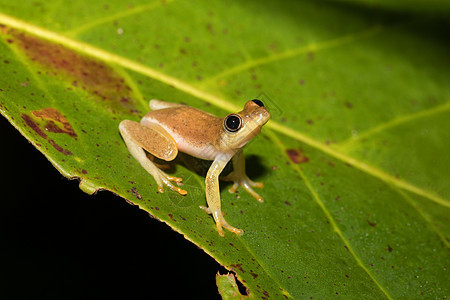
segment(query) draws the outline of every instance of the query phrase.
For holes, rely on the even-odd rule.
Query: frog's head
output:
[[[222,135],[222,145],[234,149],[239,149],[243,147],[261,131],[261,127],[269,120],[270,114],[264,105],[262,101],[255,99],[246,103],[242,112],[230,114],[224,118],[223,125],[224,131]]]

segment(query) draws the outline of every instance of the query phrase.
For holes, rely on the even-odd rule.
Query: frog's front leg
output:
[[[263,202],[263,198],[252,189],[252,187],[257,187],[262,188],[264,185],[260,182],[254,182],[246,175],[245,170],[245,162],[244,155],[242,149],[234,155],[232,159],[233,167],[233,171],[222,179],[226,181],[234,181],[233,185],[228,192],[235,193],[238,187],[242,187],[260,202]]]
[[[127,146],[129,151],[136,160],[140,163],[143,168],[153,176],[158,185],[159,192],[163,192],[163,184],[182,195],[188,194],[187,192],[173,185],[170,181],[181,182],[181,178],[170,176],[158,168],[146,155],[143,149],[147,150],[151,154],[161,159],[168,161],[173,160],[177,155],[178,151],[176,143],[170,135],[159,125],[148,123],[144,125],[133,121],[125,120],[119,124],[120,132]]]
[[[243,230],[234,227],[228,224],[224,218],[221,209],[221,203],[219,186],[219,182],[218,178],[220,174],[225,167],[230,158],[226,156],[218,156],[213,162],[211,166],[208,171],[205,181],[206,187],[206,198],[208,207],[201,206],[207,213],[212,215],[216,223],[217,230],[220,236],[224,236],[224,233],[222,227],[234,233],[238,234],[242,234]]]

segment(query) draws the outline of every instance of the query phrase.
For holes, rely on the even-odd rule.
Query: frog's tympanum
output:
[[[245,172],[245,162],[242,150],[245,145],[261,131],[261,127],[269,120],[270,114],[261,101],[256,99],[247,102],[241,112],[229,114],[224,118],[219,118],[206,112],[184,105],[155,100],[150,101],[151,111],[144,116],[140,123],[128,120],[122,121],[119,126],[121,134],[130,152],[143,168],[153,176],[157,183],[159,191],[163,193],[163,184],[184,196],[187,192],[174,185],[170,181],[181,182],[181,178],[168,175],[156,166],[147,156],[145,151],[158,158],[167,161],[173,160],[177,155],[179,151],[201,159],[214,161],[206,174],[206,198],[208,207],[201,207],[214,218],[218,232],[222,236],[224,235],[222,227],[237,234],[242,234],[243,230],[233,227],[226,222],[221,211],[221,202],[219,188],[219,175],[231,159],[234,170],[222,179],[235,182],[229,192],[235,192],[238,187],[242,187],[259,201],[262,202],[262,198],[251,187],[263,187],[262,183],[254,182],[248,178]]]

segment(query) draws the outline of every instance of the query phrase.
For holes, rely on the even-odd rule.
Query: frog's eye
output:
[[[260,107],[264,107],[264,105],[262,101],[257,99],[253,99],[255,100],[251,100]]]
[[[239,130],[242,126],[242,118],[237,114],[231,114],[227,116],[224,121],[224,128],[229,132],[235,132]]]

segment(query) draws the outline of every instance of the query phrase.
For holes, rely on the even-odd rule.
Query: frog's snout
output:
[[[251,123],[254,125],[252,126],[260,127],[267,123],[270,118],[270,114],[269,112],[262,101],[257,99],[254,99],[247,102],[244,107],[244,110],[239,113],[239,114],[244,115],[246,119],[246,123]]]
[[[270,118],[270,113],[264,106],[260,108],[258,112],[260,116],[258,122],[260,126],[262,126],[267,123]]]

